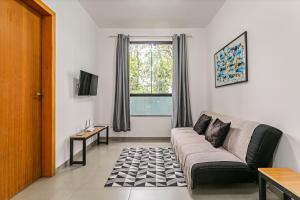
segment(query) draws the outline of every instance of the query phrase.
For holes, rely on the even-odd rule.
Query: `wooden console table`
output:
[[[290,169],[286,168],[260,168],[259,170],[258,168],[259,174],[259,200],[266,200],[266,183],[272,184],[273,185],[282,191],[284,196],[284,200],[292,200],[290,199],[299,200],[300,198],[300,174]]]
[[[109,126],[97,126],[94,131],[88,132],[88,131],[77,133],[71,136],[70,139],[70,165],[77,164],[87,165],[86,164],[86,140],[97,134],[97,144],[103,143],[108,144],[109,136]],[[82,141],[83,148],[82,151],[82,161],[74,161],[73,156],[74,152],[74,142],[75,140],[79,140]],[[106,140],[105,142],[101,142],[100,139],[100,134],[102,130],[106,130]]]

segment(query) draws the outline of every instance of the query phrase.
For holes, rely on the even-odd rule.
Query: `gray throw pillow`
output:
[[[222,146],[223,143],[230,129],[231,122],[227,123],[222,122],[222,121],[217,118],[213,123],[208,129],[205,135],[205,139],[211,143],[214,147],[218,147]]]
[[[204,114],[202,114],[199,118],[195,125],[194,125],[193,129],[200,135],[206,134],[205,133],[212,119],[212,117],[210,116],[208,116]]]

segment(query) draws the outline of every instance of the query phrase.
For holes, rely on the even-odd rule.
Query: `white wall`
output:
[[[57,13],[57,37],[56,106],[56,135],[56,166],[60,165],[69,158],[69,136],[84,127],[84,121],[89,118],[97,123],[112,124],[115,73],[115,57],[116,39],[107,36],[122,33],[133,35],[170,35],[176,33],[185,33],[192,36],[188,41],[190,76],[190,88],[193,117],[195,123],[201,110],[210,110],[261,122],[275,126],[284,131],[284,135],[280,143],[274,166],[291,167],[300,171],[300,160],[296,158],[300,151],[300,129],[297,122],[300,110],[300,102],[298,74],[300,70],[297,60],[300,41],[299,37],[300,33],[300,1],[282,0],[273,1],[227,0],[207,29],[98,29],[87,13],[77,1],[60,0],[62,1],[43,0]],[[248,31],[249,79],[248,83],[229,86],[216,89],[214,85],[213,54],[246,29]],[[166,137],[170,135],[171,119],[167,117],[136,117],[132,119],[132,131],[128,133],[113,133],[112,136],[145,137]],[[85,97],[79,98],[75,93],[74,79],[78,78],[80,68],[99,75],[99,88],[97,97]],[[76,152],[80,149],[77,145]]]
[[[208,27],[209,48],[208,89],[207,103],[210,110],[261,122],[272,125],[282,130],[284,134],[279,146],[274,165],[282,167],[291,167],[299,171],[300,169],[300,128],[299,124],[300,102],[300,97],[299,93],[300,89],[299,79],[300,67],[299,63],[300,43],[300,2],[291,0],[282,0],[272,1],[228,0],[220,10]],[[214,53],[245,30],[248,31],[249,80],[248,83],[222,87],[220,88],[214,88],[214,81],[213,58]]]
[[[97,121],[103,123],[112,125],[114,94],[115,70],[115,66],[116,38],[108,37],[111,35],[117,35],[118,33],[122,33],[132,35],[149,35],[153,36],[170,35],[177,33],[185,33],[193,36],[188,39],[188,52],[190,76],[190,85],[191,103],[194,121],[197,120],[199,113],[203,110],[205,103],[205,75],[203,72],[206,66],[207,60],[206,54],[207,48],[205,31],[202,29],[100,29],[98,37],[99,50],[98,59],[100,70],[99,74],[100,76],[99,91],[97,109]],[[170,137],[171,121],[171,117],[131,117],[131,132],[123,133],[113,133],[112,136],[131,137]]]
[[[88,119],[94,120],[95,112],[96,97],[78,97],[75,91],[76,87],[75,84],[79,77],[79,70],[82,69],[92,73],[98,73],[97,55],[97,36],[98,28],[90,17],[76,0],[71,1],[67,0],[54,1],[52,0],[44,0],[45,3],[56,12],[56,76],[56,166],[60,165],[64,162],[69,159],[69,136],[83,129],[85,124],[85,120]],[[76,153],[82,146],[76,145],[75,151]]]

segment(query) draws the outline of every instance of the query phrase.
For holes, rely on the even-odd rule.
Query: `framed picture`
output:
[[[246,31],[240,35],[220,50],[214,55],[215,80],[215,88],[219,87],[238,83],[247,82],[248,80],[247,57],[247,33]]]

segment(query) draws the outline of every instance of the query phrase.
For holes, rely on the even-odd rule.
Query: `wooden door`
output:
[[[9,198],[36,180],[41,176],[41,97],[37,95],[41,90],[41,16],[22,2],[17,0],[0,0],[0,200]]]

